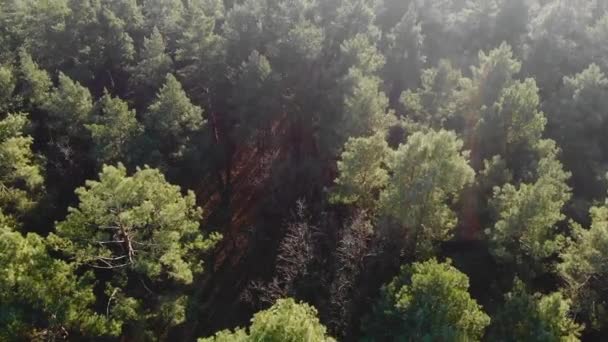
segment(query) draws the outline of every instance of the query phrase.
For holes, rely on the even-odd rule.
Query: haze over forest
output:
[[[200,342],[445,341],[608,341],[608,0],[0,0],[0,341],[196,341]]]

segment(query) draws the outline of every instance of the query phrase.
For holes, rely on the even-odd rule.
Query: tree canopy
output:
[[[162,334],[164,329],[184,320],[186,298],[185,294],[174,294],[164,288],[170,284],[177,286],[191,284],[195,276],[202,271],[201,253],[211,248],[218,239],[220,235],[203,236],[198,229],[202,211],[195,203],[195,196],[191,191],[184,197],[179,188],[166,182],[163,176],[158,170],[146,168],[137,170],[132,176],[128,176],[125,167],[120,163],[117,167],[104,165],[98,181],[88,181],[86,186],[76,190],[79,200],[78,207],[69,209],[69,213],[65,220],[57,224],[57,233],[50,238],[55,248],[70,256],[75,266],[92,269],[110,270],[112,276],[106,281],[107,303],[107,313],[115,314],[124,321],[150,321],[150,329],[156,334]],[[137,281],[145,291],[160,294],[155,302],[146,301],[140,291],[124,289],[125,282]]]
[[[290,298],[278,300],[271,308],[256,313],[251,320],[251,326],[247,329],[238,329],[233,332],[227,331],[223,331],[210,338],[203,338],[197,341],[202,342],[241,341],[267,341],[272,342],[277,341],[287,341],[291,342],[302,341],[322,341],[330,342],[335,340],[326,334],[326,328],[319,321],[317,317],[317,311],[312,307],[304,303],[298,303]]]
[[[520,280],[516,279],[513,290],[505,295],[505,301],[504,305],[497,314],[489,329],[489,338],[495,341],[578,341],[582,327],[569,316],[570,301],[564,298],[562,294],[558,292],[546,295],[537,294],[529,294],[524,284]]]
[[[599,0],[0,0],[0,341],[104,340],[108,341],[242,341],[466,341],[598,341],[608,336],[608,224],[608,139],[608,1]]]
[[[404,266],[396,277],[381,290],[380,300],[373,310],[368,329],[368,337],[364,340],[375,341],[380,341],[388,339],[401,340],[451,340],[455,341],[466,340],[480,340],[486,326],[490,323],[490,319],[476,302],[468,293],[469,287],[468,277],[453,267],[449,261],[445,263],[439,263],[434,259],[425,262]]]

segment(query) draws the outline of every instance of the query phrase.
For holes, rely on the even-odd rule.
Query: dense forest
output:
[[[608,0],[0,0],[0,341],[254,341],[258,342],[377,341],[603,341],[608,335]]]

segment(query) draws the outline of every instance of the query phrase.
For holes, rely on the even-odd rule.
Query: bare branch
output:
[[[109,315],[110,305],[113,298],[116,293],[117,293],[118,289],[116,288],[115,288],[108,300],[108,301],[106,309],[106,316],[108,317]]]
[[[113,269],[125,267],[129,265],[130,265],[130,263],[126,263],[127,264],[116,265],[108,266],[90,265],[94,268],[101,269]]]

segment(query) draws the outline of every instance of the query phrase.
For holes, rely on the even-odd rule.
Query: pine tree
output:
[[[30,55],[23,50],[19,52],[20,65],[19,66],[20,75],[24,84],[20,94],[29,105],[30,103],[30,107],[37,106],[43,106],[46,102],[53,84],[47,72],[43,70],[35,63]]]
[[[164,83],[166,75],[171,72],[173,64],[171,57],[167,53],[167,47],[164,39],[158,28],[155,27],[149,37],[144,38],[143,45],[137,65],[132,69],[130,83],[134,90],[134,95],[137,102],[145,104],[150,98],[150,94],[154,94]]]
[[[457,99],[459,87],[459,83],[462,77],[461,72],[453,68],[452,64],[446,60],[441,60],[437,67],[423,70],[421,74],[421,87],[415,90],[408,89],[401,94],[400,101],[405,110],[407,117],[436,129],[447,128],[457,109]]]
[[[0,300],[2,304],[2,315],[0,315],[0,340],[40,340],[77,339],[84,336],[91,337],[114,335],[120,332],[114,322],[94,311],[96,299],[93,290],[94,279],[92,272],[78,277],[72,265],[51,257],[45,240],[36,234],[30,233],[25,236],[2,223],[0,227]]]
[[[442,130],[437,132],[433,131],[426,133],[417,132],[408,137],[407,143],[400,146],[389,159],[388,164],[391,171],[391,176],[388,181],[388,185],[380,194],[380,211],[394,219],[406,230],[409,252],[420,257],[432,251],[433,243],[446,240],[450,237],[457,221],[457,217],[448,204],[450,199],[456,199],[463,188],[472,182],[475,174],[468,162],[468,153],[461,151],[463,144],[454,133]]]
[[[286,342],[309,341],[330,342],[336,340],[326,335],[326,329],[319,321],[317,317],[317,310],[305,303],[297,303],[292,298],[278,300],[271,308],[256,313],[252,319],[250,327],[246,330],[239,328],[233,332],[225,331],[220,332],[212,337],[199,339],[199,342],[206,342],[239,341],[245,342],[250,341]]]
[[[587,323],[587,327],[602,333],[608,331],[608,322],[605,313],[608,309],[608,294],[605,289],[608,281],[608,269],[605,261],[608,256],[607,252],[608,240],[608,204],[590,208],[591,226],[587,229],[577,224],[573,224],[573,238],[569,245],[560,255],[562,260],[558,266],[558,270],[566,285],[564,291],[573,301],[573,308],[576,314],[581,316],[582,320]]]
[[[339,176],[335,181],[335,189],[331,199],[332,202],[350,204],[355,203],[362,208],[373,209],[377,208],[378,192],[383,189],[388,185],[389,176],[386,168],[386,164],[391,152],[384,138],[380,133],[373,136],[361,138],[350,138],[345,145],[344,150],[338,163]]]
[[[96,112],[94,119],[94,123],[86,125],[91,134],[95,149],[95,160],[100,164],[122,162],[128,162],[131,157],[129,156],[134,150],[133,142],[137,141],[142,130],[141,125],[137,122],[135,110],[130,110],[127,103],[106,93],[98,102],[95,106],[94,112]]]
[[[143,118],[143,122],[146,133],[151,141],[151,148],[161,155],[164,162],[170,164],[173,160],[178,159],[183,156],[187,148],[191,148],[193,134],[202,128],[205,123],[203,116],[203,110],[192,103],[183,89],[179,81],[172,75],[168,74],[165,79],[165,84],[158,92],[154,101],[149,107]]]
[[[566,182],[571,174],[563,170],[561,163],[557,160],[558,152],[554,141],[542,141],[542,149],[545,154],[538,163],[535,182],[530,184],[522,183],[517,186],[510,184],[494,188],[494,196],[491,202],[497,216],[497,220],[493,227],[485,231],[491,241],[491,251],[501,261],[514,264],[523,272],[522,276],[528,276],[544,272],[543,262],[560,251],[563,241],[563,237],[558,231],[556,224],[565,218],[562,213],[562,209],[571,196],[569,187]]]
[[[50,93],[48,98],[43,107],[49,113],[50,119],[49,125],[58,139],[64,138],[71,139],[80,139],[84,138],[82,127],[91,121],[91,112],[93,108],[93,103],[90,91],[79,83],[62,73],[60,73],[58,86]]]
[[[516,278],[513,289],[505,295],[505,302],[493,319],[488,331],[489,338],[493,341],[553,341],[568,342],[579,341],[580,333],[583,327],[575,322],[570,313],[570,301],[564,298],[560,292],[555,292],[544,296],[539,293],[529,294],[523,282]]]
[[[423,50],[424,38],[416,9],[414,5],[410,4],[409,8],[398,23],[392,29],[387,38],[387,50],[385,53],[387,56],[387,63],[383,72],[384,76],[383,79],[387,82],[389,97],[393,108],[395,108],[401,94],[404,90],[416,87],[426,58],[423,54]]]
[[[582,217],[589,206],[591,201],[600,199],[605,192],[606,188],[602,178],[608,169],[605,156],[608,150],[603,147],[606,140],[604,130],[608,122],[607,118],[608,98],[604,95],[608,89],[608,79],[596,64],[592,64],[580,73],[571,77],[567,76],[564,79],[564,86],[561,92],[557,94],[552,106],[549,119],[550,134],[560,145],[564,152],[563,160],[566,167],[573,172],[572,184],[574,185],[574,191],[578,198],[585,201]]]
[[[449,260],[445,263],[439,263],[435,259],[402,267],[399,275],[381,289],[380,297],[365,325],[366,336],[363,341],[405,340],[428,340],[479,341],[490,322],[490,318],[483,312],[481,306],[468,294],[469,284],[468,277],[453,266]]]
[[[41,167],[32,150],[33,139],[26,135],[24,131],[29,122],[25,114],[9,114],[0,121],[0,213],[21,216],[33,207],[35,201],[41,194],[44,187],[44,181]]]
[[[77,208],[71,208],[66,219],[57,224],[57,234],[51,238],[59,250],[70,256],[76,265],[86,268],[110,270],[112,276],[105,282],[108,313],[117,320],[123,322],[123,334],[139,336],[163,336],[171,326],[181,323],[185,318],[186,292],[172,290],[192,284],[194,277],[202,271],[201,253],[211,248],[220,237],[216,234],[206,237],[199,231],[199,221],[201,217],[201,209],[195,206],[195,195],[191,191],[184,197],[179,187],[167,183],[161,173],[154,169],[138,169],[133,176],[128,176],[125,168],[120,163],[117,167],[104,165],[98,181],[87,181],[86,186],[75,190],[80,200]],[[130,286],[134,281],[138,286]]]

